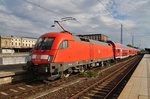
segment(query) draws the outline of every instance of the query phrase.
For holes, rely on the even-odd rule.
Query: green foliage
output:
[[[89,70],[85,72],[89,77],[96,77],[97,76],[97,72],[96,72],[92,70]]]
[[[149,52],[145,50],[141,50],[140,53],[141,54],[145,54]]]

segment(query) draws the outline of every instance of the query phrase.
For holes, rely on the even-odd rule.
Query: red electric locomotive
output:
[[[62,28],[64,32],[55,32],[47,33],[41,36],[37,41],[34,48],[31,53],[31,57],[28,60],[27,65],[23,68],[28,71],[31,75],[32,74],[40,79],[45,79],[52,80],[59,77],[65,77],[69,76],[72,72],[82,72],[88,68],[92,68],[91,67],[103,65],[103,62],[114,61],[114,60],[119,58],[120,59],[127,57],[131,54],[132,55],[136,54],[138,50],[132,49],[130,49],[118,43],[115,43],[111,41],[105,42],[97,41],[77,36],[73,35],[69,32],[65,31],[65,30],[59,23],[59,21],[54,21],[54,23],[56,23]]]
[[[38,40],[31,54],[31,60],[29,61],[28,62],[26,66],[26,70],[35,75],[36,75],[42,79],[54,79],[58,77],[65,76],[67,76],[73,72],[78,72],[83,71],[88,68],[98,65],[99,65],[106,61],[110,60],[114,60],[114,54],[113,50],[114,50],[111,44],[93,40],[88,39],[84,38],[81,38],[77,36],[75,36],[68,32],[53,32],[51,33],[47,33],[41,36]]]

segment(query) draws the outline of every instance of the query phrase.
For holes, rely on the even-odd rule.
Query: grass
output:
[[[97,72],[96,72],[92,70],[89,70],[85,72],[86,75],[90,77],[96,77],[98,75]]]

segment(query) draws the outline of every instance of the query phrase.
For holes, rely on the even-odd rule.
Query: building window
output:
[[[7,42],[6,40],[6,44],[7,46]]]

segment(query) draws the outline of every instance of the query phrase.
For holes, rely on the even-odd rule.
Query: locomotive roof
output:
[[[51,32],[44,34],[40,37],[56,37],[60,38],[58,37],[63,38],[69,40],[74,40],[72,36],[69,32],[62,32],[64,33],[60,32]]]
[[[115,43],[116,48],[120,48],[133,50],[139,50],[134,48],[118,43]]]
[[[122,48],[126,49],[129,48],[125,45],[119,43],[115,43],[116,48]]]
[[[108,45],[108,43],[99,41],[93,40],[87,38],[81,37],[74,35],[70,34],[72,33],[66,32],[51,32],[44,34],[40,37],[57,37],[55,36],[60,37],[64,39],[71,40],[79,41],[88,42],[94,44],[98,44],[106,46]]]

